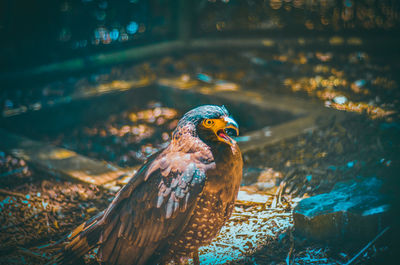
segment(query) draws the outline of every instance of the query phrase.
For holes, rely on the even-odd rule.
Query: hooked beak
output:
[[[230,137],[231,136],[238,136],[239,134],[239,126],[235,120],[230,117],[223,117],[216,122],[214,127],[213,129],[218,139],[232,146],[237,142]]]

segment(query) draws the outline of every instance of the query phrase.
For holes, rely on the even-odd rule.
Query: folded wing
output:
[[[177,152],[169,153],[167,149],[153,156],[149,160],[130,181],[127,185],[122,188],[108,208],[99,216],[77,228],[70,236],[71,243],[65,247],[65,253],[69,252],[75,254],[82,255],[95,246],[99,246],[98,255],[100,261],[110,264],[145,264],[150,259],[156,259],[167,245],[169,241],[180,233],[190,219],[199,194],[202,190],[206,180],[206,170],[212,166],[212,162],[206,165],[202,163],[201,155],[194,153],[190,154]]]

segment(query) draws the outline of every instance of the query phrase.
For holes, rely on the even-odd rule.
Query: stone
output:
[[[364,242],[371,239],[384,229],[388,218],[388,211],[390,207],[388,197],[380,192],[382,185],[382,181],[376,178],[367,178],[360,180],[354,180],[337,183],[331,191],[331,192],[314,196],[303,200],[294,208],[293,215],[295,231],[296,236],[313,240],[331,243],[339,243]]]
[[[283,176],[281,172],[276,171],[271,168],[259,168],[245,167],[243,171],[243,179],[242,184],[251,190],[258,191],[268,191],[272,193],[275,192],[279,185],[279,184],[283,178]]]

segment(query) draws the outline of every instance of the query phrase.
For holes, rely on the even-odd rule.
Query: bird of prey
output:
[[[151,156],[126,185],[118,193],[108,208],[72,231],[67,238],[67,242],[56,261],[61,264],[74,264],[91,249],[98,247],[97,256],[98,261],[103,264],[139,265],[144,264],[164,264],[172,261],[179,264],[182,258],[193,257],[194,263],[199,264],[198,248],[211,242],[231,215],[242,177],[242,157],[238,145],[231,137],[239,133],[238,124],[230,116],[225,106],[204,105],[187,112],[178,123],[170,143],[166,148]]]

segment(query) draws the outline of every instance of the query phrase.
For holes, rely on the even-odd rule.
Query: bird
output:
[[[172,134],[171,140],[168,146],[149,157],[127,184],[121,188],[107,208],[76,228],[67,236],[62,249],[56,260],[56,264],[75,264],[92,249],[97,248],[96,259],[102,264],[134,265],[180,263],[185,259],[193,258],[194,264],[200,264],[198,248],[211,242],[231,215],[241,182],[243,162],[240,149],[233,137],[239,135],[239,126],[224,106],[210,105],[202,105],[191,110],[183,115]]]

